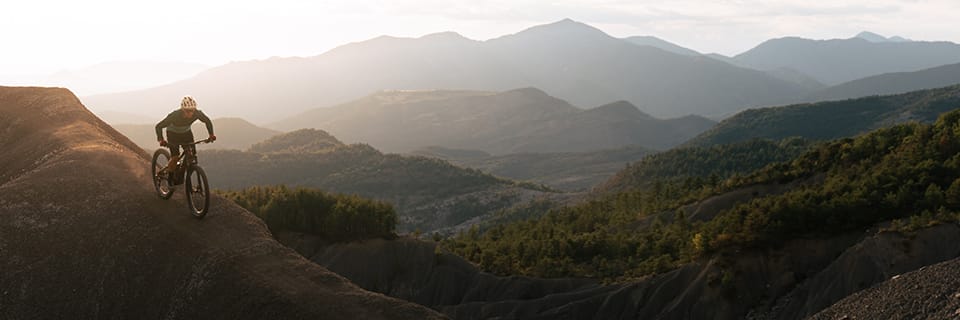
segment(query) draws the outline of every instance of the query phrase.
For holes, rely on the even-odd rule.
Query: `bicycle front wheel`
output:
[[[170,180],[171,174],[165,170],[164,170],[167,166],[171,157],[169,151],[163,148],[155,150],[152,160],[152,169],[151,174],[154,186],[158,196],[162,199],[169,199],[173,192]]]
[[[188,168],[186,175],[186,183],[185,187],[188,206],[191,212],[196,218],[201,219],[208,213],[210,199],[208,182],[205,173],[201,167],[197,166],[193,166],[192,168]]]

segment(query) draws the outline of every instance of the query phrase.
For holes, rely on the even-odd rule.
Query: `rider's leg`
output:
[[[176,164],[179,159],[180,155],[180,147],[179,143],[183,143],[180,138],[176,133],[167,132],[168,140],[168,147],[171,154],[171,158],[168,163],[167,170],[173,172],[176,168]]]
[[[165,170],[173,172],[176,168],[176,164],[179,159],[180,153],[180,149],[178,145],[176,145],[172,144],[167,146],[169,147],[171,154],[171,158],[168,163]]]

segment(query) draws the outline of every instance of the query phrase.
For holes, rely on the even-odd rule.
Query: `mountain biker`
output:
[[[172,156],[166,169],[171,170],[175,168],[180,155],[180,145],[194,142],[194,137],[190,126],[197,120],[204,122],[211,142],[216,140],[213,128],[213,123],[202,111],[197,109],[197,102],[190,96],[184,96],[182,99],[180,109],[173,111],[157,124],[155,128],[158,141],[161,147],[165,146],[169,148]],[[162,128],[166,128],[168,141],[163,139]],[[190,148],[194,151],[195,145],[185,145],[184,149]]]

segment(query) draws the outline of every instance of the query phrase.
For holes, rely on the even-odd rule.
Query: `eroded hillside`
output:
[[[218,197],[212,198],[211,211],[203,221],[191,218],[180,195],[166,202],[155,196],[149,181],[149,159],[140,148],[88,112],[72,93],[64,89],[0,87],[0,143],[5,149],[0,155],[0,271],[0,313],[5,318],[154,318],[177,319],[352,319],[356,318],[389,319],[443,318],[426,308],[364,291],[337,275],[306,260],[275,241],[263,223],[247,211]]]

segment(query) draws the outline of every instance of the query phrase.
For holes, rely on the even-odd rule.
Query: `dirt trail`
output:
[[[0,314],[13,319],[53,318],[234,319],[251,318],[310,319],[430,319],[443,317],[427,308],[362,290],[345,279],[305,259],[273,240],[263,223],[247,211],[218,197],[212,198],[210,214],[203,220],[195,220],[187,211],[181,188],[170,201],[156,198],[149,183],[149,159],[141,149],[87,111],[67,89],[0,87],[0,198]],[[218,177],[210,177],[213,188]]]

